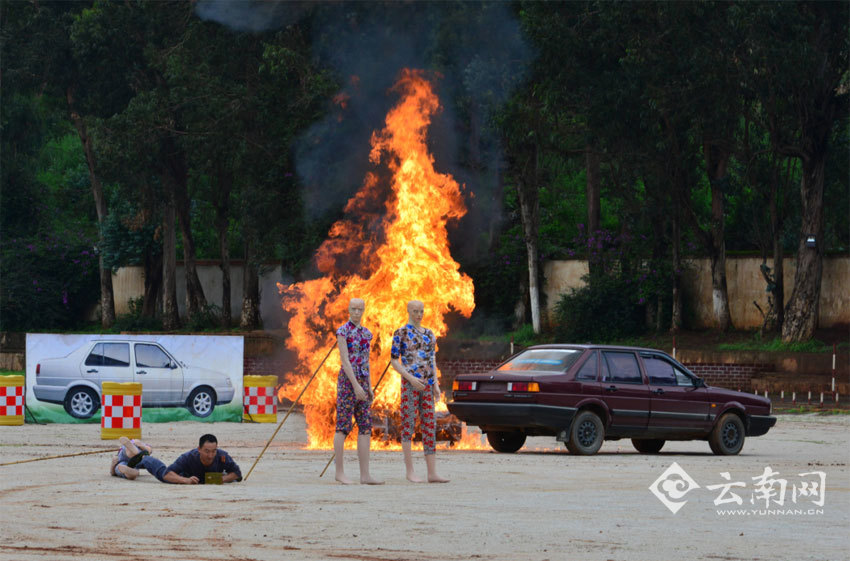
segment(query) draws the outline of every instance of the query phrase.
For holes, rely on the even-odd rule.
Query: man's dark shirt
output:
[[[194,476],[198,478],[199,483],[203,484],[205,480],[204,474],[208,472],[233,473],[237,474],[237,482],[242,480],[240,468],[227,452],[221,449],[217,449],[215,457],[210,466],[205,466],[201,463],[199,450],[194,449],[184,453],[167,468],[167,471],[171,471],[183,477],[189,477]]]

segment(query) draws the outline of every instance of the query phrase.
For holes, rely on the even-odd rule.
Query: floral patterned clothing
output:
[[[422,380],[428,386],[432,386],[435,382],[435,373],[433,367],[433,361],[435,353],[436,339],[432,331],[426,328],[419,330],[410,323],[394,332],[391,351],[392,358],[400,359],[402,363],[411,375]]]
[[[433,367],[436,339],[432,331],[426,328],[419,330],[410,323],[394,332],[391,353],[392,358],[400,359],[408,372],[425,383],[424,390],[416,390],[408,380],[402,377],[401,408],[402,441],[409,442],[413,437],[417,411],[419,417],[425,455],[435,454],[436,428],[433,391],[432,387],[436,381],[436,373]]]
[[[359,435],[371,434],[371,399],[363,400],[357,400],[353,387],[342,366],[339,373],[337,382],[336,431],[347,435],[352,430],[352,416],[356,419]],[[349,360],[358,383],[366,392],[370,394],[370,373],[369,358],[372,335],[368,329],[362,326],[357,326],[348,321],[336,331],[336,335],[345,337],[347,345]]]

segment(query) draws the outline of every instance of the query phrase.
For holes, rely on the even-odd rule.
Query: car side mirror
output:
[[[707,387],[706,384],[702,378],[695,378],[694,383],[695,387],[699,388],[703,387]]]
[[[172,360],[169,365],[169,368],[172,369],[176,369],[177,367],[176,363]]]

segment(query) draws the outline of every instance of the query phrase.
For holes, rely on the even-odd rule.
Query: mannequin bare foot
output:
[[[418,477],[415,473],[411,472],[408,472],[406,476],[407,480],[414,483],[421,483],[425,482],[422,478]]]
[[[443,478],[438,475],[434,474],[435,475],[429,475],[428,478],[428,482],[431,483],[447,483],[451,481],[448,479]]]
[[[125,448],[128,457],[132,457],[136,456],[142,452],[130,439],[125,436],[120,436],[119,441]]]
[[[137,478],[139,474],[139,470],[129,467],[125,465],[117,465],[116,469],[125,476],[126,479],[133,480]]]
[[[361,484],[372,485],[381,485],[385,484],[385,481],[375,479],[369,475],[368,475],[364,477],[361,477],[360,482]]]
[[[338,474],[335,476],[335,480],[340,483],[346,485],[351,485],[355,482],[345,476],[345,474]]]

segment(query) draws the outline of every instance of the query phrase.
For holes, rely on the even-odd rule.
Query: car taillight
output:
[[[475,391],[477,388],[477,382],[472,381],[459,381],[455,380],[453,383],[453,391]]]
[[[536,382],[509,382],[507,385],[507,390],[510,392],[539,392],[539,384]]]
[[[38,363],[36,367],[36,375],[39,375],[40,373],[40,363]]]

